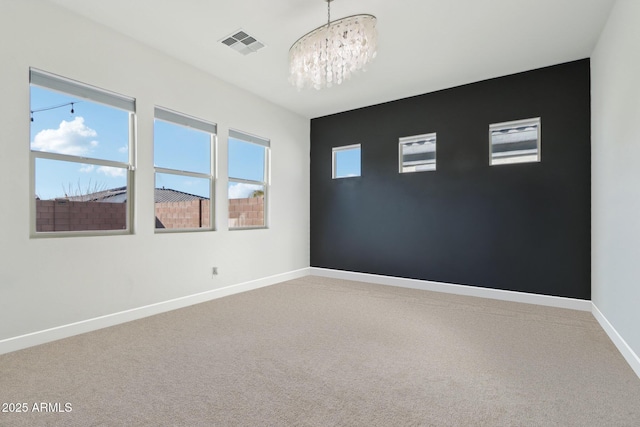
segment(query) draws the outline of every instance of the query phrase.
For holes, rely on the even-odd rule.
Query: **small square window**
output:
[[[399,173],[405,173],[427,171],[432,171],[436,170],[436,133],[430,133],[421,135],[399,138]]]
[[[357,177],[361,176],[361,145],[359,144],[339,147],[334,147],[332,150],[332,179],[341,178]]]
[[[489,133],[490,139],[490,164],[494,165],[520,163],[535,162],[540,162],[540,157],[541,125],[540,118],[529,119],[495,124],[490,125]]]

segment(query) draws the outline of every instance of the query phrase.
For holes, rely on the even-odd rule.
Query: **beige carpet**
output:
[[[29,413],[0,413],[1,426],[518,426],[640,426],[640,381],[589,313],[313,277],[308,277],[0,356],[0,403],[28,403]],[[65,403],[71,404],[71,412],[32,412],[34,403],[53,403],[46,409],[63,410]]]

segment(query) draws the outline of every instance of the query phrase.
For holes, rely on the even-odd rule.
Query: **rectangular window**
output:
[[[210,230],[214,229],[214,209],[215,165],[214,152],[217,129],[216,124],[162,108],[156,106],[154,116],[154,156],[155,178],[154,200],[155,204],[155,231],[165,231]]]
[[[399,138],[399,173],[405,173],[427,171],[432,171],[436,170],[436,133],[430,133],[421,135]]]
[[[361,144],[354,144],[354,145],[335,147],[332,150],[332,179],[343,178],[357,177],[361,176]]]
[[[269,184],[270,146],[270,140],[230,129],[228,143],[228,192],[229,210],[228,225],[230,229],[267,228],[267,204]]]
[[[119,234],[132,232],[131,220],[133,207],[131,187],[134,169],[133,158],[135,115],[135,99],[34,69],[30,69],[30,109],[31,121],[30,138],[32,219],[31,234],[35,236],[54,235]]]
[[[541,123],[540,118],[534,118],[532,119],[521,120],[494,124],[490,125],[489,133],[490,139],[490,164],[494,165],[533,162],[540,162]]]

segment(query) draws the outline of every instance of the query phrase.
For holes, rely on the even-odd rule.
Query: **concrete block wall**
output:
[[[235,199],[229,199],[229,227],[247,227],[264,226],[265,224],[264,207],[264,196]]]
[[[84,202],[69,201],[63,198],[54,200],[36,200],[36,232],[43,232],[110,230],[118,230],[125,229],[127,214],[126,203]],[[190,201],[155,203],[156,227],[169,229],[192,228],[206,228],[210,227],[209,200],[194,200]],[[264,196],[229,200],[229,227],[257,227],[265,225],[264,206]]]
[[[54,200],[36,200],[36,231],[40,232],[106,230],[120,230],[126,228],[127,214],[126,203],[78,202],[61,199]]]
[[[155,203],[156,228],[176,229],[183,228],[208,228],[210,224],[209,206],[210,204],[209,200],[198,199],[189,201]]]

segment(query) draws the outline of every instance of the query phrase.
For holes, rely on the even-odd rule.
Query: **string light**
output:
[[[36,113],[65,107],[70,106],[71,106],[70,114],[74,114],[75,113],[74,106],[74,104],[82,102],[83,101],[73,101],[75,102],[70,102],[56,105],[32,110],[30,111],[31,117],[31,122],[33,122],[34,118],[33,114]]]

